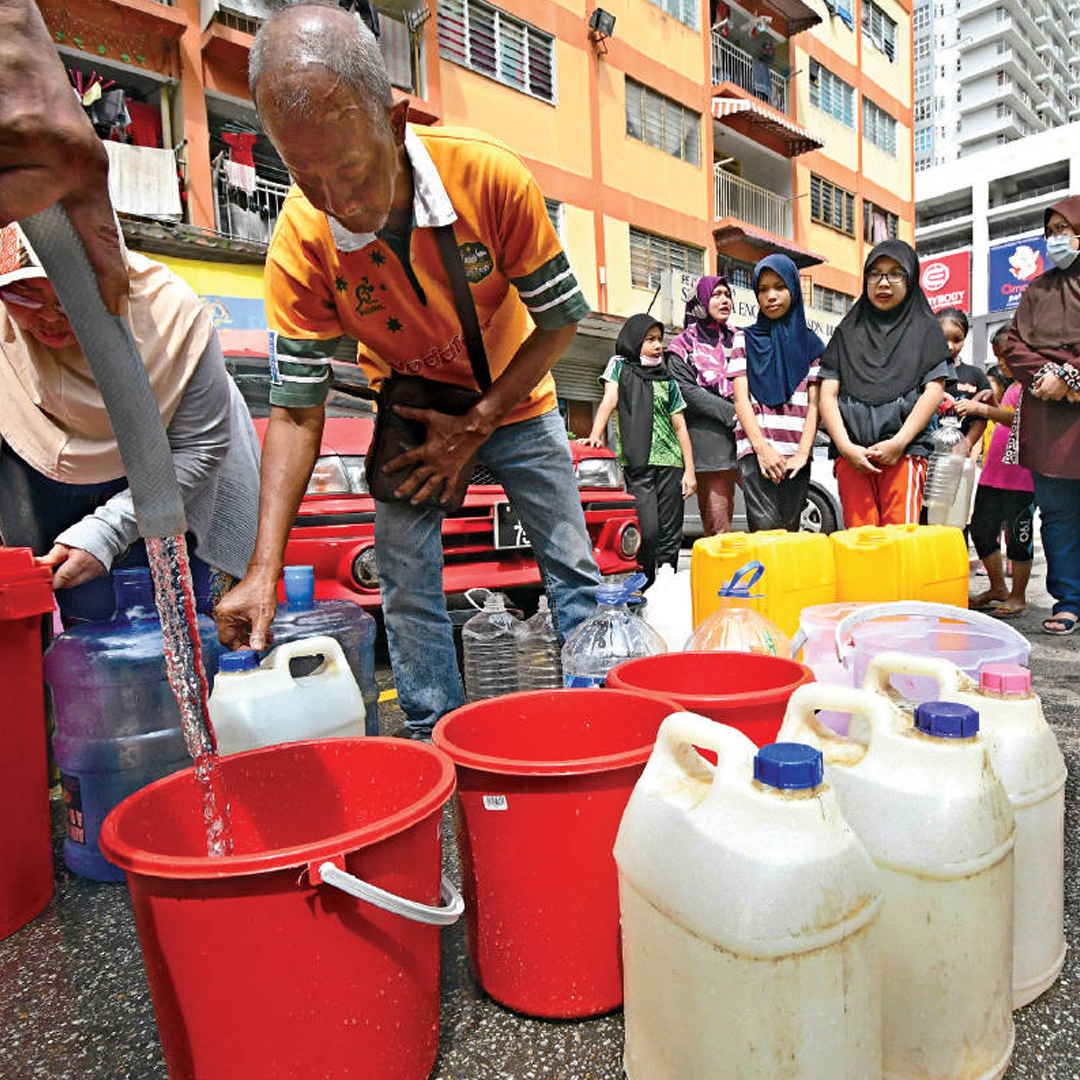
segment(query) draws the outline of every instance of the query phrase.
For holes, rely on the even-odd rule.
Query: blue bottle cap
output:
[[[258,654],[253,650],[248,649],[225,652],[219,657],[218,671],[228,673],[252,670],[259,666]]]
[[[289,607],[296,608],[310,608],[314,606],[314,567],[309,565],[291,565],[284,568],[284,580],[286,600]]]
[[[783,790],[812,788],[823,782],[824,774],[822,753],[809,745],[791,742],[782,742],[763,746],[754,757],[754,778],[764,784]]]
[[[920,731],[931,736],[943,738],[967,738],[976,735],[979,730],[979,716],[976,710],[962,703],[937,701],[924,703],[917,706],[914,715],[915,727]]]

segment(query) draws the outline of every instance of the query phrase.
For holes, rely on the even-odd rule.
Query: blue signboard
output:
[[[266,329],[267,323],[264,305],[262,299],[202,294],[201,298],[209,305],[215,328],[219,329],[240,330]]]
[[[1031,282],[1049,268],[1044,236],[1040,233],[1012,241],[992,246],[989,252],[989,281],[988,312],[1010,311],[1016,308],[1024,291]]]

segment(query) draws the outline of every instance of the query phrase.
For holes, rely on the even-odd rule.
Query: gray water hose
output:
[[[65,211],[58,204],[20,222],[62,304],[89,365],[111,421],[130,488],[140,535],[147,539],[181,536],[186,532],[186,513],[165,428],[139,352],[127,321],[110,313],[102,300],[95,275],[83,247]]]

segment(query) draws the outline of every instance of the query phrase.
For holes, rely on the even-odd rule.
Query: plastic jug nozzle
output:
[[[497,592],[489,592],[485,598],[482,610],[486,612],[505,612],[506,608],[503,595]]]
[[[284,582],[287,607],[292,610],[308,610],[314,608],[314,567],[309,565],[292,565],[284,567]]]
[[[756,754],[754,760],[754,778],[764,784],[781,790],[793,790],[813,788],[822,783],[824,778],[823,756],[820,750],[802,743],[792,742],[780,742],[763,746]]]
[[[600,584],[596,589],[596,600],[598,604],[618,605],[633,602],[640,602],[640,597],[632,599],[632,595],[645,584],[648,579],[644,573],[637,573],[620,582]]]

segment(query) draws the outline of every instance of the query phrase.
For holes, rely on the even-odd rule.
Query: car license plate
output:
[[[509,503],[499,503],[495,505],[494,526],[494,545],[496,549],[520,549],[530,547],[530,542],[522,525]]]

